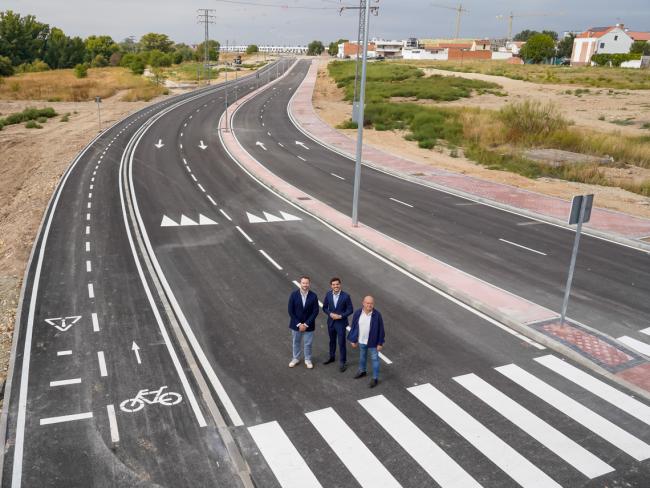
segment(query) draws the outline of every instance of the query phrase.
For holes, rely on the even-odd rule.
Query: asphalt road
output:
[[[560,311],[574,236],[573,232],[470,201],[373,170],[364,166],[362,170],[359,218],[361,222],[479,278],[551,309]],[[287,104],[309,68],[309,61],[301,61],[292,75],[282,81],[274,91],[263,94],[243,106],[233,119],[237,137],[249,152],[278,176],[340,211],[350,215],[355,163],[310,140],[292,124],[287,114]],[[637,331],[647,327],[650,310],[650,254],[596,238],[582,236],[569,307],[569,317],[618,337],[622,335],[638,336]],[[257,142],[264,144],[265,150]]]
[[[105,133],[77,163],[63,188],[50,226],[41,232],[29,274],[11,392],[3,485],[32,486],[241,486],[239,471],[248,467],[254,486],[464,486],[508,487],[513,486],[643,486],[650,475],[650,407],[599,381],[572,382],[549,368],[559,368],[548,353],[424,285],[298,210],[254,181],[222,151],[215,129],[223,106],[222,89],[171,108],[154,107],[117,136],[132,119]],[[285,302],[299,274],[310,274],[314,289],[322,300],[330,277],[339,274],[356,307],[364,294],[373,294],[386,322],[387,340],[379,387],[370,391],[366,379],[354,380],[356,352],[349,351],[349,369],[341,374],[335,365],[322,366],[328,351],[323,316],[319,316],[314,347],[315,370],[289,369],[290,349]],[[46,318],[83,315],[64,332],[47,323]],[[143,395],[150,400],[122,403],[144,389],[156,390],[163,386],[176,395]],[[92,412],[92,418],[41,424],[44,418]],[[25,422],[22,454],[15,456],[22,410]],[[503,393],[492,409],[476,397],[495,399],[494,387]],[[79,377],[82,382],[52,387],[52,381]],[[116,411],[114,427],[110,428],[108,404]],[[248,214],[265,217],[266,222],[251,223]],[[106,376],[102,373],[99,351],[104,353]],[[28,391],[20,380],[27,367]],[[46,242],[40,270],[40,242]],[[113,137],[99,167],[96,162]],[[563,374],[583,374],[579,368]]]

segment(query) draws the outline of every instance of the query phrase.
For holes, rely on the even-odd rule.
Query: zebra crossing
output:
[[[615,407],[616,411],[650,426],[650,406],[553,355],[546,355],[533,359],[551,374],[543,379],[514,363],[494,368],[496,372],[533,399],[533,408],[526,407],[477,374],[471,373],[453,377],[452,381],[479,401],[478,407],[497,414],[538,443],[582,477],[584,483],[616,471],[611,460],[621,456],[629,463],[640,463],[650,459],[650,445],[637,436],[639,432],[626,430],[545,381],[551,378],[579,386],[588,397]],[[382,394],[357,400],[362,412],[375,422],[361,422],[384,431],[431,479],[431,486],[437,485],[443,488],[473,488],[482,486],[467,459],[457,459],[459,454],[422,423],[422,414],[441,421],[516,484],[525,488],[548,488],[564,486],[554,477],[555,471],[531,452],[511,446],[505,435],[488,422],[478,420],[466,409],[461,400],[455,401],[430,382],[406,388],[407,396],[418,408],[419,425],[396,404],[396,400]],[[381,462],[375,451],[376,445],[366,445],[356,423],[351,427],[332,406],[307,413],[305,417],[328,447],[360,487],[401,487],[400,478]],[[274,421],[247,428],[257,447],[282,488],[320,488],[322,484],[279,423]],[[603,459],[581,444],[586,438],[573,439],[549,422],[549,415],[544,419],[531,410],[541,406],[585,430],[612,451]]]

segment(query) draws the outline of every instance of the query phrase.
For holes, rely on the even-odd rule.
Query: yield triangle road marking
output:
[[[302,220],[301,218],[285,212],[284,211],[280,211],[280,213],[286,222],[287,221],[298,221]]]
[[[267,222],[280,222],[284,220],[276,216],[265,211],[263,213],[267,220]]]
[[[202,214],[199,214],[199,225],[217,225],[217,222],[207,217]]]
[[[45,319],[45,322],[53,326],[57,329],[63,332],[68,330],[81,319],[81,316],[66,316],[68,317],[51,318]]]
[[[178,226],[178,224],[174,221],[165,215],[163,215],[163,218],[161,223],[161,227],[167,227]]]
[[[264,218],[258,216],[247,211],[246,214],[250,223],[271,223],[276,222],[297,221],[301,221],[301,218],[283,211],[279,211],[281,218],[269,212],[263,211]]]
[[[197,222],[184,215],[181,215],[180,225],[183,226],[194,226],[199,225]]]
[[[246,212],[248,218],[250,223],[264,223],[267,221],[259,217],[248,212]]]

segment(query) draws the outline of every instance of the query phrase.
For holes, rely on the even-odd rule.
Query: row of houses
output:
[[[571,57],[571,65],[578,66],[582,66],[591,64],[591,59],[594,54],[621,54],[628,53],[632,44],[636,41],[650,41],[650,32],[633,31],[625,28],[624,24],[619,23],[613,26],[603,27],[592,27],[583,32],[578,34],[574,40],[573,50]]]
[[[262,53],[279,54],[306,54],[308,49],[307,45],[258,45],[258,51]],[[249,45],[236,45],[220,45],[220,52],[226,52],[245,53]]]

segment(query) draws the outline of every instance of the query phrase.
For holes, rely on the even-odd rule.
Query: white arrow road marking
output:
[[[161,223],[161,227],[167,227],[174,226],[178,226],[178,224],[165,215],[163,215],[163,218]]]
[[[259,217],[248,212],[246,212],[248,218],[250,223],[264,223],[267,221]]]
[[[180,225],[183,226],[194,226],[199,225],[198,223],[188,217],[184,215],[181,215]]]
[[[69,316],[62,318],[51,318],[45,319],[45,322],[53,326],[57,329],[64,332],[71,328],[75,324],[80,320],[82,316]]]
[[[284,212],[285,211],[280,211],[280,213],[286,222],[287,221],[299,221],[303,219],[288,213]]]
[[[155,147],[159,149],[163,147],[165,145],[163,144],[161,139],[160,138],[157,144],[154,144]]]
[[[132,348],[131,348],[135,355],[138,364],[141,364],[141,359],[139,351],[140,347],[133,341],[132,346]]]
[[[217,225],[217,222],[207,217],[202,214],[199,214],[199,225]]]
[[[198,147],[203,150],[205,150],[208,146],[204,144],[205,143],[201,140],[200,139],[200,143]]]
[[[263,213],[267,220],[267,222],[281,222],[284,220],[272,214],[265,211]]]
[[[305,149],[309,150],[309,149],[303,142],[299,141],[295,141],[295,144],[298,145],[302,146]]]
[[[267,150],[265,146],[262,142],[258,141],[257,140],[256,145],[261,147],[264,151],[268,151]]]

